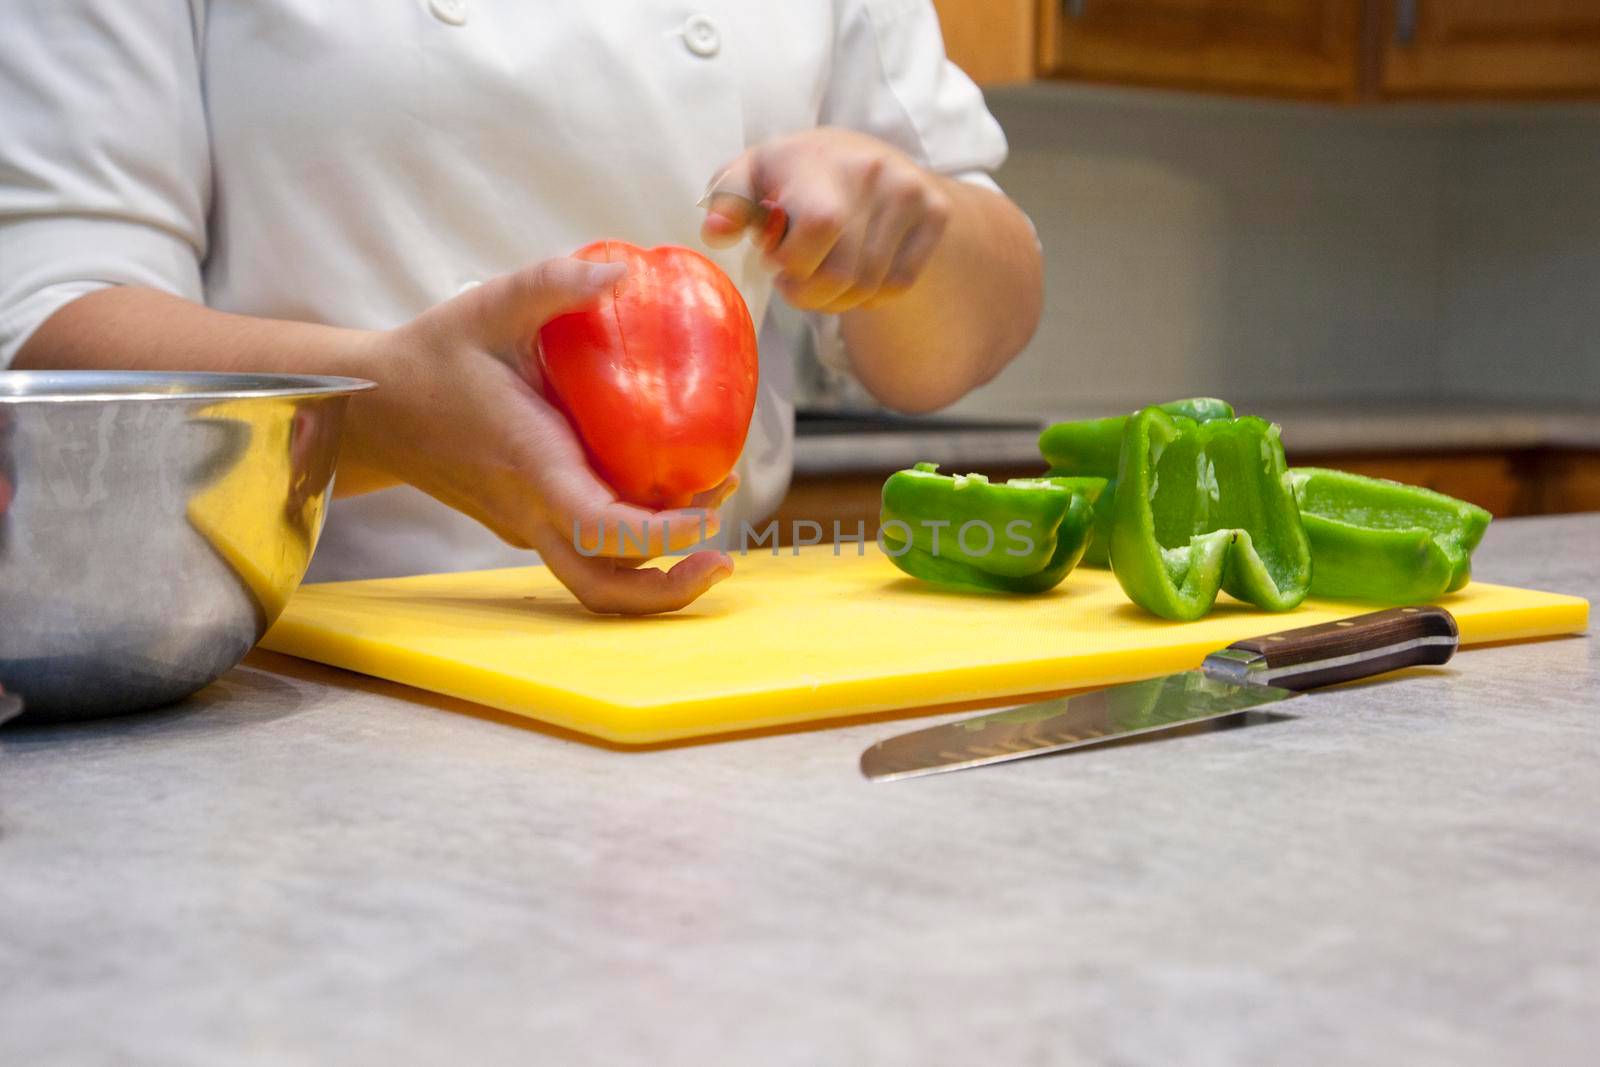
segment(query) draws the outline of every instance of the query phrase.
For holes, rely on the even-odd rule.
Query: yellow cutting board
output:
[[[1373,606],[1311,600],[1291,614],[1265,614],[1222,597],[1212,616],[1192,624],[1160,621],[1130,604],[1108,571],[1080,568],[1050,594],[1027,598],[946,592],[905,577],[869,542],[859,555],[855,545],[751,553],[736,559],[736,573],[683,612],[644,618],[601,617],[586,613],[543,567],[304,586],[294,595],[263,647],[471,701],[619,743],[647,743],[852,715],[1108,684],[1193,668],[1209,652],[1236,639],[1360,614]],[[1456,615],[1465,644],[1583,632],[1589,604],[1575,597],[1476,583],[1438,601]]]

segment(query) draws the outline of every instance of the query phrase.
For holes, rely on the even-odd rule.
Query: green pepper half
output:
[[[1311,548],[1313,564],[1311,592],[1317,596],[1397,603],[1422,603],[1468,584],[1471,573],[1471,553],[1479,543],[1492,517],[1485,509],[1429,489],[1322,468],[1295,468],[1288,472]]]
[[[1149,406],[1127,421],[1121,451],[1110,552],[1112,570],[1129,598],[1150,612],[1176,621],[1201,618],[1211,610],[1219,590],[1266,610],[1287,611],[1299,605],[1309,591],[1312,571],[1310,547],[1289,482],[1278,427],[1256,417],[1199,421]]]
[[[1082,562],[1092,566],[1107,566],[1119,459],[1124,430],[1130,414],[1099,419],[1057,423],[1045,429],[1039,439],[1040,452],[1050,467],[1046,477],[1093,477],[1107,479],[1108,485],[1094,509],[1095,532]],[[1203,422],[1233,417],[1235,411],[1226,401],[1213,398],[1187,398],[1158,405],[1162,410]]]
[[[1056,586],[1080,560],[1092,532],[1093,502],[1105,488],[1103,478],[1034,478],[995,483],[978,474],[955,476],[939,474],[935,464],[922,463],[891,475],[883,487],[880,538],[885,551],[900,569],[915,577],[945,586],[1017,593],[1039,593]]]

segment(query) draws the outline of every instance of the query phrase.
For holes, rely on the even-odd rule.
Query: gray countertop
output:
[[[1600,656],[1588,637],[1469,650],[1447,667],[1320,694],[1297,703],[1297,720],[877,786],[857,777],[859,750],[906,723],[861,725],[641,752],[612,751],[336,671],[262,654],[182,707],[115,722],[0,731],[0,1063],[819,1063],[1422,1064],[1591,1063],[1600,1029]],[[1479,555],[1481,578],[1600,596],[1600,515],[1496,523]]]
[[[1257,414],[1283,425],[1285,443],[1292,454],[1553,449],[1600,450],[1600,410],[1589,408],[1558,408],[1460,402],[1347,402],[1336,404],[1266,402],[1237,404],[1241,412]],[[1036,428],[993,429],[939,428],[936,419],[911,421],[914,430],[815,434],[802,424],[795,446],[795,472],[802,476],[899,469],[924,460],[937,461],[949,468],[1026,467],[1040,464]],[[1057,420],[1098,417],[1116,412],[1096,409],[1021,416],[1041,427]]]

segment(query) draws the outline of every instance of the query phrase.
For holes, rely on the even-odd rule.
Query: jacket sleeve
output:
[[[203,298],[200,265],[206,250],[206,219],[210,195],[210,158],[199,66],[205,0],[10,0],[0,40],[0,208],[0,368],[7,367],[32,333],[61,306],[86,293],[114,285],[146,285],[199,301]]]
[[[980,90],[947,56],[932,0],[838,0],[831,74],[820,111],[821,124],[850,128],[889,142],[928,169],[1001,192],[991,175],[1004,161],[1009,149],[1002,129],[987,108]],[[832,387],[865,399],[853,382],[837,316],[806,313],[816,359],[836,380]]]
[[[854,129],[883,139],[931,170],[998,188],[988,176],[1003,163],[1008,150],[1003,132],[987,108],[980,90],[946,55],[936,12],[930,0],[840,0],[837,10],[832,74],[821,105],[821,123]]]

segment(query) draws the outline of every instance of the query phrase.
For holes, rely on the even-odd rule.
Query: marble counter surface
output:
[[[261,654],[179,708],[118,721],[0,731],[0,1064],[597,1063],[1246,1065],[1592,1063],[1600,1030],[1600,657],[1589,637],[1468,650],[1448,666],[1306,697],[1295,720],[875,786],[857,776],[858,752],[907,723],[866,724],[640,752],[613,751],[352,675]],[[1478,557],[1481,578],[1600,596],[1600,516],[1497,522]]]

